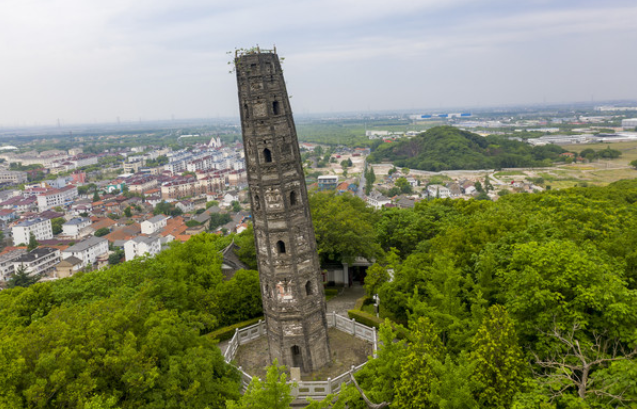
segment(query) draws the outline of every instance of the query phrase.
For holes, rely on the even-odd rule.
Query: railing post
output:
[[[332,392],[332,384],[331,377],[328,377],[327,380],[327,394],[331,394]]]
[[[377,338],[377,332],[375,327],[372,327],[373,331],[373,358],[377,358],[377,351],[378,347]]]
[[[351,319],[352,325],[352,335],[355,336],[356,334],[356,322],[354,318]]]
[[[333,311],[332,316],[333,323],[333,327],[336,328],[337,324],[336,323],[336,313],[337,312]]]

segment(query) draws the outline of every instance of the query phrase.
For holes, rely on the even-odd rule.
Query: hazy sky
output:
[[[633,0],[504,0],[500,1],[436,0],[258,0],[1,0],[0,5],[0,125],[55,123],[59,117],[63,122],[126,121],[178,118],[196,118],[238,115],[235,77],[228,72],[229,51],[258,44],[264,49],[276,44],[280,57],[285,57],[284,68],[293,109],[298,113],[407,109],[417,112],[451,106],[484,106],[498,104],[583,101],[611,99],[637,99],[637,2]]]

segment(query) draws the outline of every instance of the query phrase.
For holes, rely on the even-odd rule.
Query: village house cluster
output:
[[[193,235],[205,231],[221,234],[239,233],[249,227],[250,214],[240,208],[240,202],[247,202],[245,161],[242,144],[224,146],[217,137],[209,142],[173,152],[170,148],[137,147],[116,152],[105,152],[97,155],[83,154],[81,150],[10,153],[0,155],[5,161],[0,172],[0,226],[4,235],[4,249],[0,254],[0,289],[18,272],[48,280],[68,277],[81,270],[87,271],[140,257],[157,255],[172,241],[186,241]],[[83,168],[103,163],[101,158],[118,158],[108,161],[108,169],[120,173],[115,179],[95,180]],[[223,224],[211,227],[210,218],[227,213]],[[49,176],[44,180],[32,182],[35,172]],[[28,166],[28,170],[15,170],[16,164],[23,169]]]
[[[509,193],[531,193],[544,190],[544,188],[526,180],[501,181],[493,175],[476,173],[473,177],[462,176],[456,178],[446,177],[446,181],[438,181],[439,177],[435,177],[405,173],[398,168],[392,173],[377,177],[378,181],[370,193],[364,198],[368,205],[377,209],[394,207],[403,208],[413,208],[415,203],[422,200],[445,199],[470,199],[478,197],[482,191],[487,199],[496,200],[505,191]],[[343,186],[339,185],[338,191],[343,191]]]

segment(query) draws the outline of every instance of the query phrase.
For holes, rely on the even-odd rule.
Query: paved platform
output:
[[[343,288],[338,295],[327,302],[327,312],[335,311],[338,315],[347,316],[347,311],[353,308],[357,300],[365,295],[365,290],[363,286],[359,284],[355,284],[354,286],[347,288]]]

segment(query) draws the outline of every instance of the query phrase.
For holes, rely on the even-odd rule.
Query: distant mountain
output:
[[[413,138],[381,145],[368,159],[371,163],[391,162],[398,167],[432,171],[463,169],[471,170],[480,169],[493,169],[519,167],[529,167],[550,166],[565,150],[556,145],[550,145],[533,147],[525,143],[498,136],[491,136],[483,137],[471,132],[465,131],[449,126],[438,126],[430,129]]]

